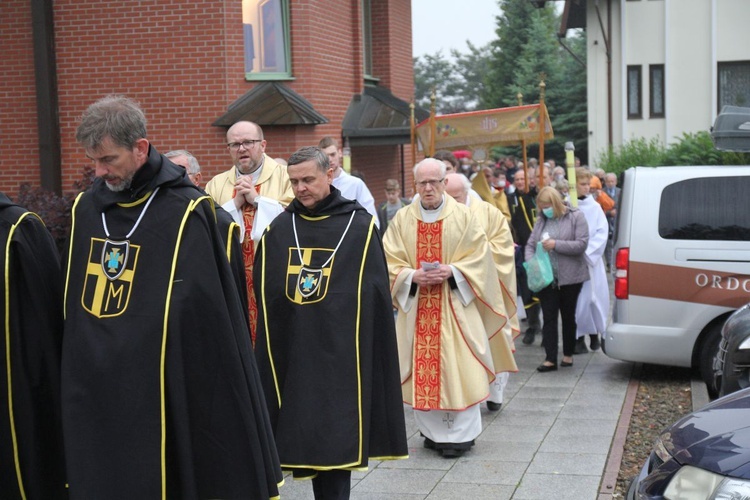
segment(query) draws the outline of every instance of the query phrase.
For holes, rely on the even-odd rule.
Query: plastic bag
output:
[[[551,284],[554,280],[554,276],[549,254],[543,247],[541,242],[537,242],[536,251],[533,257],[529,261],[522,263],[526,271],[528,288],[534,292],[538,292]]]

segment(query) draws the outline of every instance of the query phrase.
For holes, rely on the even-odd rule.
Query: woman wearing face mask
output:
[[[580,211],[564,204],[561,194],[551,186],[546,186],[537,195],[537,209],[540,213],[525,248],[525,259],[530,261],[536,250],[537,242],[541,241],[543,247],[549,254],[555,280],[551,284],[536,294],[540,300],[543,317],[542,341],[546,354],[546,360],[536,369],[540,372],[557,371],[558,343],[558,313],[562,320],[563,354],[560,366],[567,367],[572,366],[576,335],[576,304],[583,282],[589,279],[588,267],[584,256],[588,244],[589,232],[585,217]]]

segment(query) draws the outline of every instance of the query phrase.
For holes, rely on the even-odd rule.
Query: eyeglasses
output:
[[[227,148],[232,151],[238,151],[240,147],[242,147],[247,150],[251,149],[255,144],[264,141],[262,140],[244,140],[246,141],[239,142],[227,143]]]
[[[437,180],[430,180],[420,181],[416,182],[417,187],[421,188],[425,188],[428,184],[429,185],[433,188],[437,188],[438,186],[444,182],[444,178]]]

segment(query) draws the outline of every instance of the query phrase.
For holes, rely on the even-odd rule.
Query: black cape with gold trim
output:
[[[331,185],[331,194],[310,212],[295,199],[269,226],[256,249],[254,283],[259,313],[256,355],[283,469],[292,469],[296,477],[313,476],[314,470],[366,468],[369,458],[381,460],[408,457],[399,374],[396,338],[386,264],[379,233],[371,215],[359,203],[341,197],[337,189]],[[293,213],[303,259],[309,270],[301,270],[292,222]],[[351,226],[330,263],[318,272],[318,268],[329,258],[351,219]]]
[[[60,362],[62,335],[62,292],[59,256],[53,239],[38,216],[12,203],[6,195],[0,193],[0,272],[3,278],[0,294],[2,329],[0,383],[3,393],[0,404],[0,498],[39,500],[66,498],[60,411]]]
[[[148,162],[137,171],[131,189],[118,193],[110,192],[100,179],[76,200],[66,267],[65,318],[62,365],[62,402],[66,460],[71,499],[202,498],[265,499],[277,497],[282,478],[246,321],[213,209],[213,202],[190,183],[181,167],[176,166],[150,148]],[[129,240],[129,246],[119,243],[133,227],[155,188],[158,192]],[[111,236],[104,235],[102,212]]]

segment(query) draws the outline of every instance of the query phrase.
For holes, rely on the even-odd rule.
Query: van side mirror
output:
[[[750,152],[750,108],[733,106],[724,106],[717,117],[711,130],[711,136],[716,149],[723,151],[744,152]]]

